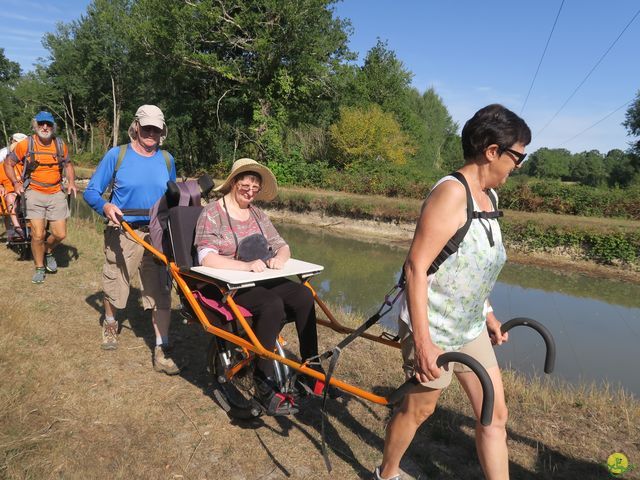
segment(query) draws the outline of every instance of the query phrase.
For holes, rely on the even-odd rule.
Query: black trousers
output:
[[[291,319],[295,322],[300,348],[300,355],[303,360],[318,354],[316,317],[314,301],[311,291],[303,285],[286,279],[276,279],[245,290],[239,290],[234,297],[236,302],[253,313],[253,329],[261,344],[268,350],[273,351],[279,333],[286,321]],[[273,360],[259,359],[257,366],[266,376],[271,376],[273,372]]]

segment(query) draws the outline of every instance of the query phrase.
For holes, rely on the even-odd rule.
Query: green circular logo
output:
[[[608,457],[607,462],[607,467],[609,471],[612,475],[620,475],[626,472],[629,468],[629,463],[628,459],[625,454],[618,452],[614,452]]]

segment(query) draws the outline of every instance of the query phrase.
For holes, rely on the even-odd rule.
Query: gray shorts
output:
[[[461,347],[458,351],[469,355],[479,362],[485,369],[489,369],[498,365],[494,350],[489,337],[487,329],[483,328],[481,334],[473,340]],[[401,347],[403,358],[403,368],[408,379],[414,376],[414,369],[415,347],[413,336],[404,322],[399,322],[401,325],[399,334],[403,339],[401,343]],[[441,376],[433,381],[422,383],[422,385],[433,389],[445,389],[451,382],[453,373],[462,373],[473,371],[465,365],[457,362],[453,362],[441,369]]]
[[[125,308],[129,294],[132,276],[138,274],[142,289],[141,294],[144,310],[171,309],[171,286],[170,277],[165,266],[155,262],[153,255],[142,246],[133,240],[130,235],[123,230],[113,226],[107,226],[104,235],[105,242],[104,246],[105,262],[103,269],[103,288],[106,299],[117,309]],[[135,228],[135,233],[145,241],[150,242],[148,232]]]
[[[63,220],[69,217],[69,211],[66,194],[62,191],[51,194],[44,193],[28,188],[23,196],[26,203],[26,219],[41,219],[51,221]]]

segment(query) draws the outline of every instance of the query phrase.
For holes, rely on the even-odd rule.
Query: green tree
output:
[[[10,60],[5,56],[4,49],[0,47],[0,122],[2,125],[2,131],[5,145],[9,143],[9,139],[10,131],[14,130],[12,121],[15,117],[17,113],[17,104],[14,91],[15,86],[21,75],[21,70],[18,63]]]
[[[337,155],[336,161],[345,166],[360,160],[371,160],[388,161],[395,164],[403,164],[415,150],[409,139],[401,130],[400,126],[392,114],[386,113],[375,103],[365,108],[355,107],[341,107],[339,121],[330,127],[330,133]]]
[[[567,149],[555,149],[541,148],[532,154],[530,159],[525,165],[527,169],[526,173],[539,178],[554,179],[558,180],[569,177],[570,173],[570,165],[572,161],[572,155]]]
[[[607,175],[602,154],[597,150],[593,150],[588,152],[584,152],[574,155],[571,166],[571,175],[572,179],[586,185],[597,187],[601,186],[607,181]]]
[[[632,145],[632,151],[635,155],[640,157],[640,90],[639,90],[634,101],[627,111],[623,124],[627,129],[629,133],[629,136],[633,136],[638,137]]]

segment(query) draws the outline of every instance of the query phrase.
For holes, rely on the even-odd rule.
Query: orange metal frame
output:
[[[195,313],[198,320],[206,331],[241,347],[247,351],[261,357],[275,360],[297,371],[322,381],[326,380],[325,375],[310,368],[304,363],[300,363],[268,350],[263,347],[246,319],[241,312],[233,297],[234,292],[214,281],[210,278],[193,272],[181,270],[174,262],[170,262],[164,254],[142,239],[137,234],[124,220],[121,225],[131,237],[167,266],[171,276]],[[247,335],[248,340],[211,324],[183,277],[189,277],[215,285],[224,296],[226,304],[239,324]],[[342,325],[331,312],[324,302],[320,299],[308,280],[304,280],[303,284],[312,291],[314,300],[326,316],[328,320],[318,319],[317,323],[340,333],[347,334],[352,333],[354,329]],[[329,384],[359,397],[381,405],[389,405],[387,398],[331,377]],[[362,337],[391,347],[400,348],[399,342],[384,337],[363,333]],[[241,362],[229,371],[229,378],[245,365]]]

